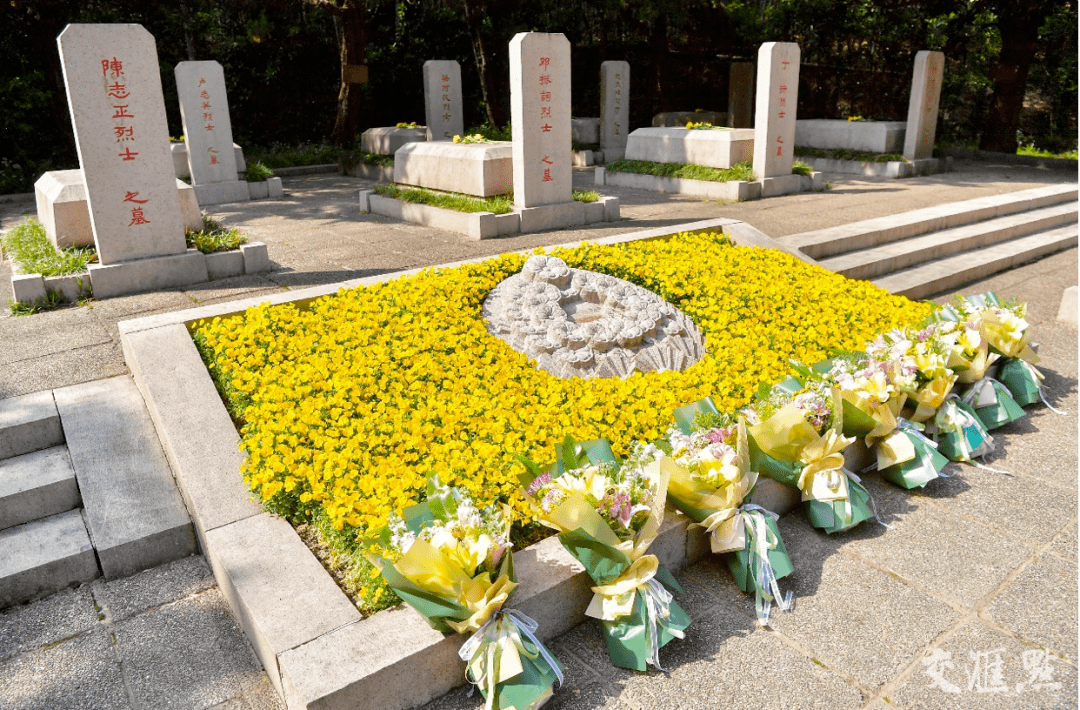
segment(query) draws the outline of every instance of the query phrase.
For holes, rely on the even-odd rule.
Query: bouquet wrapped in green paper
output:
[[[562,682],[564,667],[534,635],[538,624],[519,611],[504,608],[517,586],[508,534],[511,522],[509,508],[480,510],[458,489],[441,485],[437,477],[428,480],[428,501],[407,508],[368,542],[368,560],[381,572],[389,587],[424,617],[433,628],[444,633],[473,633],[460,650],[468,680],[481,689],[488,710],[529,710],[541,707],[552,696],[555,682]]]
[[[707,531],[713,553],[722,554],[740,590],[754,593],[756,611],[760,623],[768,624],[773,604],[785,612],[792,607],[792,593],[783,596],[776,581],[794,571],[776,523],[777,515],[749,501],[759,475],[751,468],[745,420],[718,412],[710,397],[700,401],[674,411],[676,426],[660,444],[679,466],[673,468],[668,487],[668,498],[674,506]]]
[[[923,424],[910,421],[901,415],[908,398],[908,392],[918,390],[914,357],[898,354],[909,349],[910,343],[899,330],[879,338],[876,357],[862,352],[850,353],[816,364],[810,368],[793,363],[801,379],[796,381],[804,386],[812,386],[822,389],[834,387],[838,390],[842,415],[842,430],[845,436],[863,440],[875,455],[877,469],[886,480],[907,489],[923,486],[940,475],[948,460],[937,452],[937,444],[922,434]]]
[[[861,484],[858,476],[844,468],[843,450],[856,440],[843,434],[844,410],[838,389],[815,379],[799,390],[797,382],[790,380],[759,393],[755,401],[743,410],[747,416],[751,467],[760,474],[801,491],[806,515],[812,525],[830,534],[852,528],[862,521],[876,517],[871,506],[870,495]]]
[[[542,523],[558,531],[561,543],[583,566],[594,583],[594,596],[585,614],[601,620],[601,628],[613,665],[644,672],[649,664],[661,669],[658,650],[675,638],[681,638],[692,620],[673,599],[667,588],[683,591],[671,574],[647,549],[659,532],[663,520],[670,470],[675,464],[669,459],[618,462],[605,439],[578,443],[568,436],[557,450],[555,462],[543,468],[523,457],[518,457],[526,469],[520,480],[526,494],[534,499],[540,511]]]
[[[969,462],[995,450],[995,445],[993,439],[976,415],[971,406],[964,402],[955,394],[950,394],[942,404],[932,420],[926,423],[926,433],[937,443],[939,453],[953,461]]]
[[[1014,312],[997,307],[998,299],[992,292],[978,296],[957,298],[955,302],[937,311],[934,317],[938,320],[957,322],[966,333],[977,332],[979,337],[968,336],[966,345],[956,348],[948,365],[958,372],[959,391],[962,401],[970,407],[986,430],[991,430],[1025,416],[1022,406],[1014,399],[1008,387],[990,374],[992,368],[1000,368],[1001,351],[991,345],[995,342],[1018,355],[1023,354],[1028,360],[1037,358],[1024,337],[1010,347],[1003,333],[1002,323],[1007,322],[1022,332],[1027,323],[1017,319]]]

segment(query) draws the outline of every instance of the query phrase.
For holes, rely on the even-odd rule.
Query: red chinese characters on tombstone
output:
[[[209,146],[207,151],[210,155],[210,164],[218,164],[218,160],[217,156],[218,152],[213,146]]]
[[[128,141],[133,140],[134,127],[116,126],[115,125],[114,130],[117,137],[116,142]]]
[[[150,220],[146,219],[144,215],[143,208],[139,207],[132,208],[132,219],[128,226],[133,226],[145,224],[149,224]]]
[[[150,201],[147,199],[136,199],[140,193],[137,191],[126,191],[126,195],[123,201],[126,202],[130,202],[138,204],[144,204]]]
[[[114,56],[111,60],[107,59],[101,60],[103,76],[106,76],[111,71],[114,78],[118,78],[123,75],[123,71],[122,62],[120,61]]]
[[[122,159],[124,161],[133,161],[138,154],[137,152],[133,152],[130,148],[126,148],[124,152],[118,154]]]
[[[551,175],[551,168],[544,168],[542,182],[551,182],[555,180]]]
[[[126,92],[126,85],[116,82],[115,82],[108,86],[108,96],[112,98],[121,99],[129,98],[130,94]]]

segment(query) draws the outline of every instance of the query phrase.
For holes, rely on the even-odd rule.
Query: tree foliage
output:
[[[924,48],[944,51],[946,59],[938,140],[1013,149],[1017,141],[1053,150],[1077,147],[1077,13],[1075,0],[688,0],[150,0],[10,0],[0,12],[0,101],[0,191],[26,190],[45,169],[73,167],[77,164],[55,38],[69,22],[139,22],[156,37],[171,135],[182,133],[172,69],[178,61],[213,59],[224,65],[235,137],[238,143],[263,146],[334,139],[343,144],[364,127],[424,120],[422,66],[427,59],[455,59],[461,63],[466,126],[486,123],[502,127],[509,113],[508,42],[521,31],[564,32],[572,44],[573,115],[599,115],[599,63],[608,59],[626,60],[631,64],[630,126],[649,125],[655,112],[670,110],[727,110],[728,71],[733,61],[754,61],[762,41],[798,41],[802,54],[799,117],[840,119],[849,115],[905,120],[914,53]],[[368,66],[369,83],[361,85],[343,81],[343,64]]]

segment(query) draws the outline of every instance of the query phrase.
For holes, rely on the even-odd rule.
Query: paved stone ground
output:
[[[685,640],[671,643],[660,656],[671,674],[626,672],[610,667],[595,623],[585,623],[549,645],[568,666],[567,681],[549,707],[579,710],[606,708],[1067,708],[1077,708],[1077,331],[1054,321],[1063,289],[1078,282],[1075,248],[965,287],[965,294],[991,290],[1028,301],[1034,337],[1040,343],[1050,400],[1067,418],[1037,405],[1028,417],[994,432],[999,448],[986,462],[1012,476],[953,465],[954,478],[934,481],[924,491],[902,492],[872,475],[864,479],[890,529],[871,524],[831,537],[812,530],[799,512],[785,517],[780,528],[798,572],[780,583],[798,597],[794,612],[776,615],[771,630],[756,627],[752,601],[739,593],[724,565],[710,558],[679,575],[688,593],[681,601],[695,620]],[[0,613],[0,708],[242,709],[282,707],[200,556],[196,556],[110,583],[100,581]],[[116,338],[116,320],[280,288],[341,280],[368,273],[581,238],[578,231],[471,244],[438,229],[410,228],[359,214],[350,200],[360,181],[333,176],[289,180],[287,203],[257,203],[216,211],[270,245],[271,258],[283,268],[264,277],[199,289],[135,296],[23,318],[0,319],[0,397],[125,373]],[[742,218],[773,237],[956,200],[1070,180],[1075,176],[1009,168],[993,172],[990,184],[966,172],[904,181],[837,180],[835,192],[721,206],[620,190],[625,212],[639,221],[589,231],[596,235],[716,216]],[[483,704],[460,689],[427,706],[432,710],[479,708]],[[954,694],[933,686],[925,660],[935,657]],[[1048,676],[1031,681],[1044,650],[1050,651]],[[1061,683],[1059,688],[1033,687],[1033,682]]]
[[[297,288],[545,245],[556,244],[718,217],[744,220],[774,238],[929,206],[1056,183],[1075,182],[1075,173],[957,160],[956,171],[940,175],[898,180],[829,175],[833,188],[826,192],[727,204],[620,188],[603,188],[603,193],[619,195],[624,219],[617,223],[482,241],[470,241],[457,234],[360,213],[356,194],[372,181],[329,174],[283,179],[287,198],[213,207],[213,214],[242,229],[252,240],[265,241],[275,270],[265,275],[248,275],[172,290],[99,301],[23,318],[10,317],[4,305],[10,297],[10,262],[0,262],[0,399],[126,373],[116,327],[117,321],[290,288]],[[32,201],[0,203],[0,229],[6,229],[36,210]],[[577,187],[592,187],[593,168],[575,169],[574,180]]]

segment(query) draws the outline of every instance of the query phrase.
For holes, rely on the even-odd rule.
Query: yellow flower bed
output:
[[[552,250],[570,265],[623,278],[653,290],[688,314],[706,337],[707,356],[685,372],[637,374],[626,379],[558,379],[538,370],[524,357],[485,330],[480,304],[497,283],[520,270],[526,257],[508,254],[479,264],[423,273],[321,299],[304,311],[290,304],[250,308],[242,317],[202,323],[195,336],[220,386],[243,421],[242,438],[249,457],[242,470],[246,481],[275,511],[306,515],[323,509],[334,526],[371,530],[381,526],[390,512],[416,501],[429,474],[438,472],[443,483],[465,487],[480,505],[504,498],[528,521],[532,515],[516,490],[514,451],[539,462],[550,459],[554,444],[570,434],[580,441],[606,436],[621,455],[632,441],[657,439],[667,429],[673,409],[711,394],[719,407],[733,409],[747,402],[760,381],[776,382],[786,375],[788,357],[811,363],[826,357],[827,350],[859,348],[876,333],[923,318],[930,307],[891,295],[867,282],[853,281],[775,251],[732,246],[719,234],[682,234],[667,240]]]

